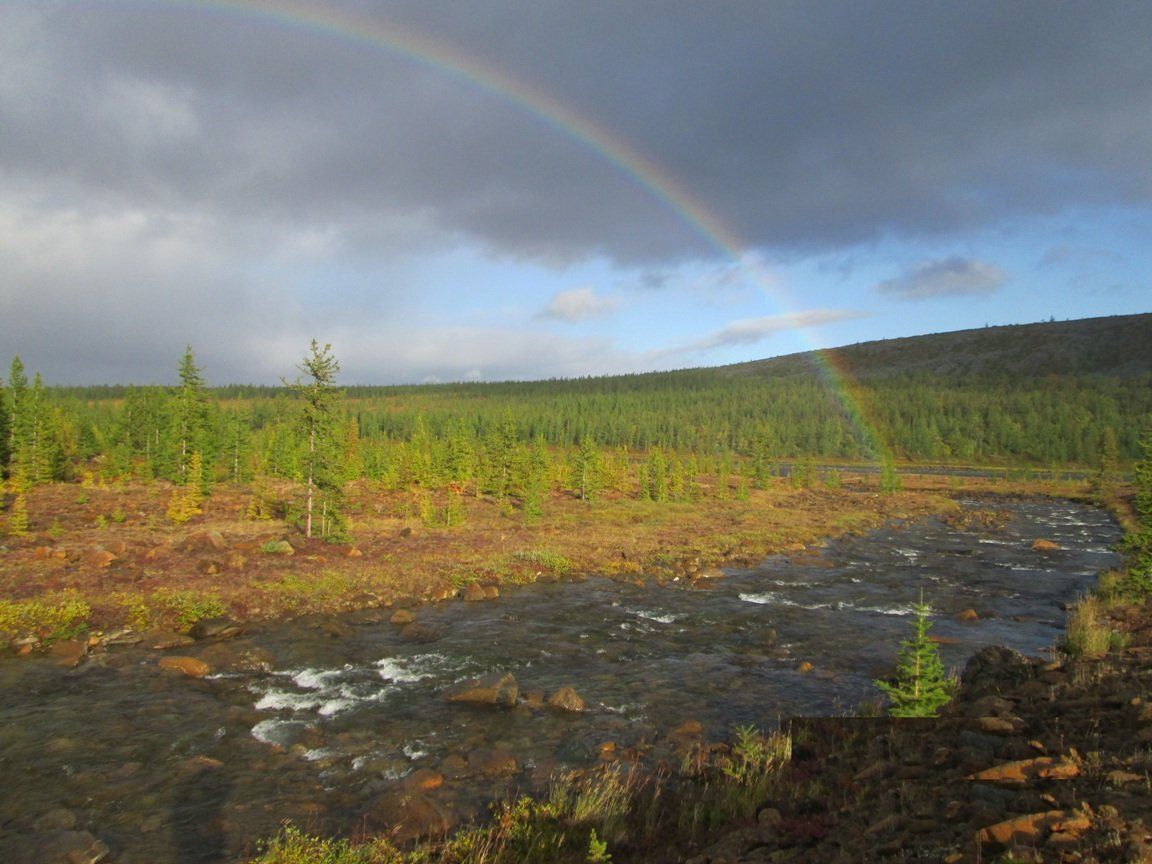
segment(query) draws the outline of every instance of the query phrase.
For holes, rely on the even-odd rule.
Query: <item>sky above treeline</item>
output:
[[[868,340],[994,325],[1145,312],[1152,309],[1152,4],[1128,2],[858,2],[475,0],[165,2],[161,0],[0,0],[0,360],[16,354],[49,383],[171,383],[187,343],[211,384],[291,379],[312,338],[332,345],[346,384],[553,378],[717,365]]]

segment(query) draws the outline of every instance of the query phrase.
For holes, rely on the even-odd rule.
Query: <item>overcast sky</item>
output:
[[[1136,2],[780,2],[456,0],[200,2],[0,0],[0,360],[17,353],[49,383],[170,383],[188,343],[210,383],[274,382],[293,373],[312,338],[332,344],[347,384],[561,377],[721,364],[873,339],[1002,324],[1152,310],[1152,4]]]

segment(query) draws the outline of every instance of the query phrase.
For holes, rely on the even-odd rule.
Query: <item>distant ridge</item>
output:
[[[1152,313],[1017,325],[991,326],[983,328],[861,343],[842,347],[717,367],[716,372],[729,375],[770,376],[811,375],[814,354],[840,371],[860,380],[915,374],[949,377],[985,376],[1028,377],[1071,375],[1129,378],[1152,373]]]

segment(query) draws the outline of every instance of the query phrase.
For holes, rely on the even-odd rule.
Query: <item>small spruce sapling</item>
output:
[[[941,708],[951,700],[957,687],[956,679],[946,674],[937,647],[927,636],[932,625],[929,619],[932,609],[924,600],[922,591],[920,599],[914,607],[913,636],[901,643],[895,678],[892,682],[881,680],[875,682],[888,696],[891,703],[889,712],[892,717],[935,717]]]

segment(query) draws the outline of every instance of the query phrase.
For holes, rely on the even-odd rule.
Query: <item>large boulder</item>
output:
[[[517,702],[519,691],[516,680],[511,673],[501,673],[497,672],[479,678],[465,681],[447,694],[448,701],[482,705],[492,705],[508,707],[514,706]]]
[[[221,534],[217,531],[208,531],[191,534],[187,537],[176,547],[179,552],[194,552],[209,553],[221,551],[226,548],[227,543]]]
[[[362,823],[367,830],[385,833],[396,843],[403,844],[417,840],[441,836],[450,831],[455,824],[456,818],[450,809],[421,790],[408,788],[399,788],[385,792],[369,802],[362,815]]]

